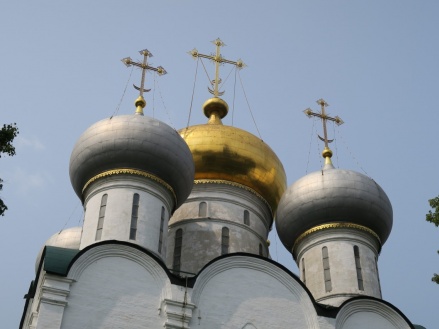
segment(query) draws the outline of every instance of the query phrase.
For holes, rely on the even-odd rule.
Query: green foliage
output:
[[[11,156],[15,155],[15,148],[12,143],[14,139],[19,133],[18,129],[15,123],[11,124],[4,124],[0,131],[0,159],[3,153],[7,155]],[[0,216],[4,216],[4,212],[8,209],[0,197]],[[3,187],[3,181],[4,180],[0,179],[0,192]]]
[[[426,220],[429,222],[433,223],[436,227],[439,226],[439,196],[437,197],[429,200],[430,207],[433,208],[433,212],[430,210],[426,216]]]
[[[4,212],[8,209],[6,205],[4,203],[2,199],[0,197],[0,215],[3,216],[4,216]],[[4,180],[0,179],[0,191],[2,190],[3,186],[3,181]]]
[[[439,196],[437,197],[429,200],[430,207],[434,210],[430,210],[426,215],[426,219],[427,221],[433,223],[437,228],[439,225]],[[439,275],[435,273],[433,277],[432,276],[432,281],[438,284],[439,284]],[[439,255],[439,250],[438,253]]]

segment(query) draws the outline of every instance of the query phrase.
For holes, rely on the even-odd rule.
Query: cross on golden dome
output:
[[[157,72],[159,75],[163,75],[167,73],[165,69],[161,65],[156,68],[148,65],[147,61],[149,57],[153,57],[152,53],[147,50],[148,49],[144,49],[138,52],[143,56],[143,62],[137,62],[133,61],[130,57],[122,58],[122,62],[128,67],[132,65],[138,67],[142,69],[141,83],[140,88],[133,84],[135,89],[139,90],[139,96],[135,102],[136,110],[136,114],[143,115],[143,109],[146,105],[146,102],[143,97],[143,92],[149,92],[151,89],[144,89],[146,71],[149,70]]]
[[[234,65],[238,68],[241,69],[245,67],[244,62],[240,59],[237,61],[231,61],[224,58],[222,56],[220,53],[220,48],[226,45],[218,38],[212,42],[216,47],[216,54],[207,55],[199,53],[195,48],[188,53],[193,56],[192,57],[196,58],[200,57],[209,59],[215,62],[215,78],[212,82],[214,89],[208,88],[210,93],[214,95],[214,97],[218,97],[223,95],[225,93],[219,91],[219,83],[221,83],[221,79],[219,77],[219,65],[225,63]]]
[[[332,142],[334,140],[329,140],[327,134],[327,126],[326,124],[328,120],[335,122],[338,126],[344,123],[342,119],[339,116],[331,117],[326,114],[325,107],[329,106],[324,99],[320,99],[316,101],[321,107],[321,111],[322,112],[318,113],[313,112],[310,108],[308,108],[303,112],[309,117],[314,116],[319,118],[322,120],[324,136],[323,138],[319,136],[318,136],[325,144],[325,148],[322,154],[325,159],[330,159],[332,155],[332,151],[329,148],[328,144]]]

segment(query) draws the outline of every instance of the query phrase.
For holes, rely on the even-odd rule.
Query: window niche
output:
[[[130,228],[130,232],[129,239],[132,240],[136,240],[137,230],[138,217],[139,199],[140,199],[139,194],[135,193],[133,196],[132,209],[131,221]]]
[[[250,226],[250,215],[248,210],[244,210],[243,218],[244,220],[244,224],[248,226]]]
[[[205,202],[200,202],[199,207],[199,211],[198,216],[201,217],[207,217],[207,203]]]
[[[107,202],[108,196],[107,194],[104,194],[101,199],[101,205],[100,205],[98,221],[96,233],[95,238],[96,241],[100,240],[102,236],[102,233],[105,216]]]
[[[221,248],[221,255],[224,255],[229,253],[229,230],[227,227],[223,227],[222,229]]]
[[[322,248],[322,255],[324,274],[325,291],[329,293],[332,289],[331,275],[330,273],[329,256],[328,249],[326,246]]]
[[[178,229],[175,234],[174,254],[173,259],[173,270],[177,271],[177,272],[181,270],[181,259],[182,247],[183,231],[182,229]]]

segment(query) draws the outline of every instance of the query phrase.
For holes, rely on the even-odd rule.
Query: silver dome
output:
[[[89,179],[103,172],[114,169],[135,169],[144,171],[159,177],[173,188],[177,198],[177,207],[185,201],[192,188],[194,177],[194,167],[192,155],[187,145],[175,130],[164,123],[149,117],[140,115],[123,115],[99,121],[86,130],[78,140],[72,152],[70,160],[70,179],[76,193],[82,200],[82,190]]]
[[[382,188],[372,179],[362,174],[347,170],[335,169],[331,166],[327,167],[322,171],[314,172],[303,177],[289,187],[281,199],[277,210],[276,227],[279,237],[286,248],[291,251],[296,239],[307,230],[319,225],[332,222],[344,222],[362,225],[374,231],[379,237],[383,245],[391,231],[393,220],[393,213],[391,203]]]
[[[79,249],[82,232],[82,227],[74,227],[66,229],[60,231],[51,236],[44,244],[38,253],[35,265],[35,272],[37,273],[38,269],[41,259],[43,251],[45,246],[51,246],[63,248],[74,249]]]

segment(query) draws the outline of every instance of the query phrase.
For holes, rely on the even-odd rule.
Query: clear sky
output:
[[[0,218],[0,254],[2,262],[0,280],[2,328],[17,328],[24,305],[24,296],[34,275],[35,257],[46,239],[63,228],[82,225],[82,207],[70,184],[68,169],[71,150],[82,132],[93,123],[115,114],[132,71],[119,61],[124,57],[141,58],[137,51],[147,47],[154,55],[150,64],[164,66],[169,74],[161,77],[147,76],[147,88],[154,89],[146,96],[147,104],[146,113],[161,119],[177,129],[186,127],[190,111],[190,124],[205,123],[200,106],[208,97],[206,75],[201,65],[195,80],[196,62],[186,53],[195,47],[201,52],[209,54],[215,50],[210,41],[219,37],[228,45],[222,49],[223,56],[233,61],[241,57],[248,66],[239,73],[246,93],[232,73],[226,83],[224,98],[233,110],[233,125],[257,134],[249,109],[253,114],[263,140],[272,147],[284,164],[289,185],[307,173],[321,168],[320,145],[315,134],[321,133],[320,123],[307,118],[302,111],[308,107],[318,111],[316,100],[323,97],[330,105],[328,112],[341,117],[346,123],[339,127],[329,126],[329,136],[337,139],[332,145],[336,167],[366,172],[386,191],[393,205],[394,215],[393,230],[380,255],[379,266],[383,297],[398,308],[414,323],[433,329],[438,327],[439,286],[429,281],[434,272],[439,273],[439,229],[424,221],[429,199],[439,194],[439,178],[437,145],[439,114],[435,100],[439,89],[438,1],[326,1],[249,1],[166,0],[156,1],[23,1],[3,1],[0,5],[0,123],[18,123],[20,134],[15,143],[17,152],[16,157],[0,159],[0,176],[5,182],[1,196],[9,207],[5,217]],[[272,257],[295,272],[297,267],[272,230],[270,237]],[[140,71],[134,70],[119,109],[118,114],[134,113],[133,101],[137,95],[131,84],[139,84]],[[213,77],[213,66],[205,60],[206,69]],[[231,67],[222,66],[224,81]],[[223,123],[232,124],[231,113]]]

